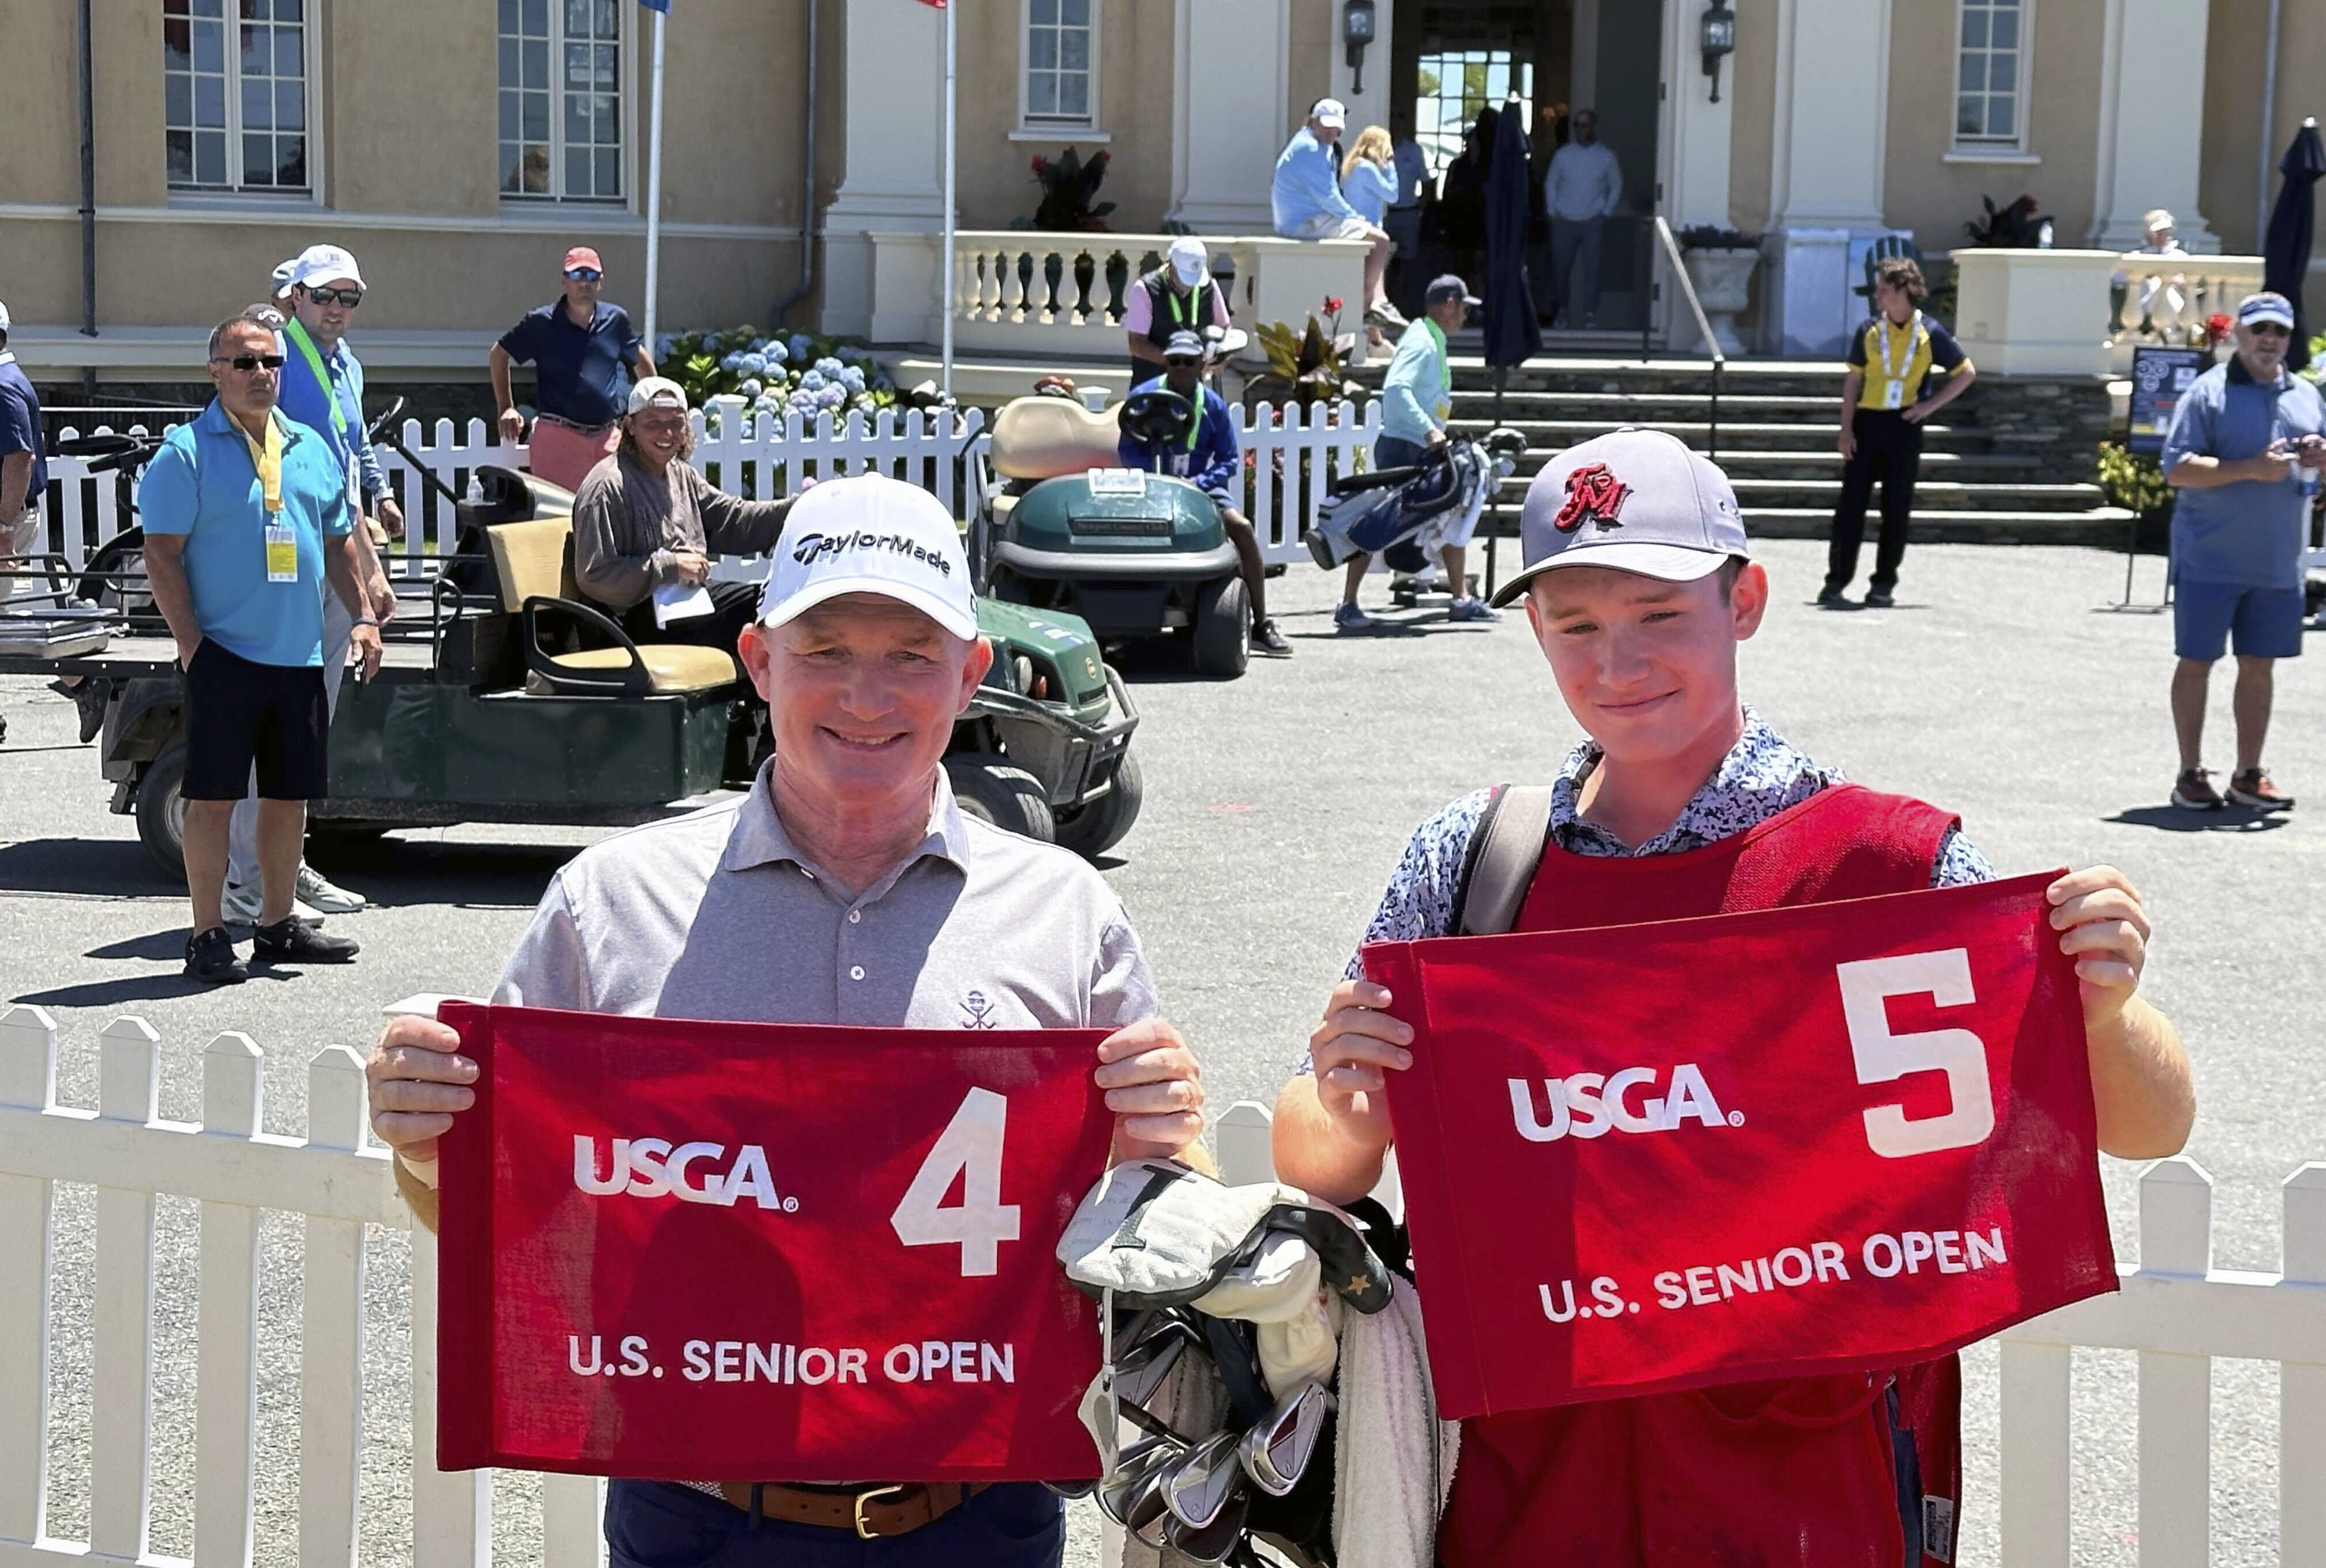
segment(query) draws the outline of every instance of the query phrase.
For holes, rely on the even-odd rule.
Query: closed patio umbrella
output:
[[[2295,323],[2285,363],[2297,372],[2307,365],[2309,328],[2305,314],[2303,286],[2309,266],[2314,236],[2316,182],[2326,174],[2326,152],[2314,118],[2306,119],[2278,165],[2284,182],[2270,217],[2265,248],[2265,288],[2283,294],[2293,303]]]
[[[1486,226],[1485,278],[1483,293],[1484,359],[1495,371],[1495,423],[1502,424],[1503,392],[1509,369],[1540,351],[1542,341],[1539,316],[1528,277],[1526,263],[1531,202],[1528,149],[1515,96],[1512,107],[1499,116],[1485,190]],[[1493,592],[1496,529],[1487,534],[1487,593]]]

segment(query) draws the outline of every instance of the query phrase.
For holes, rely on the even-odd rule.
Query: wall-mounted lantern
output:
[[[1721,58],[1734,51],[1735,45],[1735,17],[1726,0],[1714,0],[1700,17],[1700,44],[1704,72],[1711,80],[1711,102],[1719,102],[1719,73]]]

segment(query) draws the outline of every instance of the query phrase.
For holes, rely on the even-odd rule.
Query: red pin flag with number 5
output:
[[[442,1013],[480,1067],[477,1102],[442,1142],[438,1465],[446,1470],[496,1466],[662,1479],[844,1482],[1091,1479],[1098,1459],[1074,1408],[1099,1367],[1095,1311],[1055,1266],[1055,1248],[1077,1200],[1103,1171],[1113,1124],[1091,1078],[1101,1031],[952,1031],[718,1023],[448,1003]]]

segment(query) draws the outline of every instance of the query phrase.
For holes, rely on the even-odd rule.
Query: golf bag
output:
[[[1106,1342],[1105,1368],[1083,1407],[1106,1471],[1096,1490],[1100,1507],[1127,1531],[1126,1562],[1134,1545],[1160,1554],[1160,1563],[1259,1563],[1252,1543],[1262,1540],[1299,1568],[1335,1568],[1340,1343],[1346,1322],[1396,1320],[1402,1328],[1419,1321],[1391,1299],[1410,1285],[1394,1276],[1385,1256],[1402,1265],[1402,1249],[1387,1214],[1367,1201],[1345,1211],[1277,1182],[1230,1187],[1170,1162],[1135,1162],[1112,1170],[1079,1207],[1058,1252],[1071,1279],[1100,1300]]]

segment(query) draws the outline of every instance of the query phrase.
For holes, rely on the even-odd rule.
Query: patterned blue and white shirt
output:
[[[1821,767],[1781,736],[1748,705],[1742,734],[1714,775],[1686,805],[1669,829],[1634,848],[1603,827],[1581,817],[1577,804],[1580,787],[1602,755],[1596,743],[1586,741],[1571,751],[1553,782],[1549,835],[1568,853],[1606,857],[1670,854],[1693,850],[1740,833],[1843,780],[1840,771]],[[1364,934],[1364,942],[1416,940],[1452,935],[1452,911],[1460,873],[1492,792],[1483,789],[1462,796],[1425,820],[1414,832]],[[1933,888],[1996,881],[1995,866],[1956,828],[1944,836],[1930,881]],[[1357,977],[1361,961],[1353,954],[1344,977]],[[1313,1060],[1304,1052],[1295,1075],[1311,1072]]]

